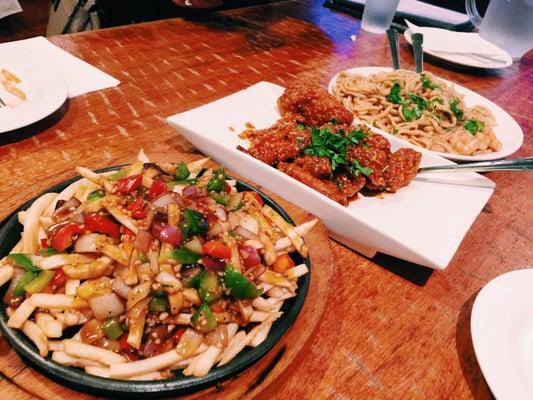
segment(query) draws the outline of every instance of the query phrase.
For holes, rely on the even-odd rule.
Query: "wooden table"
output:
[[[191,153],[196,150],[165,123],[165,117],[217,99],[265,79],[282,85],[301,77],[312,78],[324,84],[340,69],[356,66],[391,64],[385,37],[359,32],[359,20],[323,8],[320,2],[301,0],[211,14],[196,20],[172,20],[51,38],[52,42],[123,81],[119,87],[74,98],[61,122],[30,139],[0,147],[0,218],[4,218],[26,199],[73,175],[76,164],[96,168],[131,159],[138,149],[171,156],[179,152]],[[360,398],[488,398],[492,397],[475,358],[470,335],[471,305],[481,287],[499,274],[533,264],[532,248],[533,220],[531,209],[533,174],[496,172],[487,175],[498,184],[496,191],[471,228],[448,268],[440,273],[381,255],[371,261],[330,240],[315,255],[326,268],[313,271],[311,294],[295,327],[283,341],[298,350],[288,361],[274,367],[272,373],[245,395],[229,383],[221,388],[228,397],[345,399]],[[428,64],[426,69],[479,92],[507,110],[521,125],[525,134],[524,146],[512,157],[529,156],[533,153],[532,125],[533,56],[532,52],[510,68],[496,73],[452,70]],[[2,378],[0,390],[12,398],[53,397],[57,387],[23,364],[4,342],[0,347]],[[402,37],[402,66],[413,69],[413,56]],[[244,376],[258,378],[263,364],[252,367]],[[65,389],[55,396],[70,397],[73,393]]]

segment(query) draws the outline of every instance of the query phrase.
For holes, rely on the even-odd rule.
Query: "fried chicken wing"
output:
[[[284,93],[278,100],[278,105],[282,115],[291,114],[295,114],[300,116],[300,122],[313,126],[322,125],[332,120],[336,120],[338,123],[351,124],[353,120],[353,114],[342,105],[334,96],[330,94],[320,86],[316,84],[308,82],[297,82],[296,84],[287,88]]]
[[[333,200],[343,205],[348,205],[348,200],[347,196],[340,192],[335,183],[331,181],[320,179],[315,177],[298,165],[293,163],[278,163],[279,170],[321,193]]]

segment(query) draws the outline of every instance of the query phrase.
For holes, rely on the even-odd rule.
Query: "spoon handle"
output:
[[[415,33],[413,34],[412,35],[412,42],[415,61],[416,68],[416,72],[418,73],[422,73],[423,71],[423,34],[419,33]]]
[[[480,162],[437,166],[423,167],[419,169],[419,172],[443,172],[462,171],[483,172],[499,170],[516,170],[529,171],[533,170],[533,157],[528,157],[526,158],[520,158],[512,160],[504,160]]]
[[[393,68],[396,70],[400,68],[399,51],[399,38],[396,29],[392,28],[391,28],[386,31],[387,33],[388,40],[393,64]]]

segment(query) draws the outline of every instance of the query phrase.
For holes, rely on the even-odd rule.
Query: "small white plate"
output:
[[[280,116],[276,101],[285,89],[280,86],[266,82],[260,82],[246,89],[200,107],[169,117],[168,122],[173,126],[196,147],[220,163],[249,179],[321,218],[328,228],[332,237],[369,257],[373,257],[377,251],[436,269],[445,269],[471,225],[493,192],[495,184],[477,173],[457,173],[421,174],[406,187],[393,194],[386,194],[382,197],[361,197],[345,207],[272,167],[238,150],[237,145],[248,148],[248,142],[237,137],[250,123],[259,129],[271,126]],[[452,164],[454,163],[422,149],[422,166]],[[392,150],[402,147],[415,147],[389,134]],[[448,183],[435,183],[436,179]]]
[[[476,55],[475,53],[471,54],[450,53],[428,50],[423,48],[423,52],[436,58],[450,62],[459,65],[473,68],[490,69],[499,69],[506,68],[512,65],[513,61],[511,57],[507,53],[502,52],[501,57],[495,58],[484,57],[480,55]],[[409,44],[412,45],[411,30],[407,29],[404,33],[404,37]]]
[[[510,155],[519,149],[523,141],[523,132],[519,124],[505,111],[493,102],[471,90],[447,80],[439,77],[443,81],[447,84],[455,87],[456,92],[464,95],[464,100],[467,106],[471,107],[475,105],[480,105],[484,106],[490,110],[496,119],[496,125],[493,130],[498,139],[502,144],[502,148],[500,151],[473,156],[460,155],[449,153],[430,151],[433,153],[452,160],[459,161],[484,161],[501,159]],[[381,72],[390,72],[394,69],[386,67],[359,67],[346,70],[345,71],[349,73],[367,76],[373,74]],[[336,74],[331,80],[328,86],[330,94],[339,74]],[[389,140],[393,135],[380,130]]]
[[[15,85],[26,94],[26,99],[22,101],[5,90],[2,84],[0,84],[0,97],[6,103],[6,107],[0,107],[0,134],[25,127],[41,120],[50,115],[62,106],[68,96],[68,90],[64,81],[55,74],[34,65],[31,66],[12,63],[0,62],[0,69],[5,69],[16,75],[22,81]]]
[[[489,386],[495,397],[500,400],[508,399],[512,400],[533,399],[533,269],[522,269],[503,274],[490,281],[479,293],[474,303],[471,316],[471,332],[475,353],[482,371]]]

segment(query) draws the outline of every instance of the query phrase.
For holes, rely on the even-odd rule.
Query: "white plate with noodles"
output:
[[[381,130],[388,135],[400,138],[449,159],[457,161],[482,161],[500,159],[510,155],[519,149],[523,141],[523,133],[519,124],[503,109],[486,98],[464,87],[425,72],[422,79],[415,72],[382,67],[359,67],[343,71],[333,77],[328,86],[329,92],[335,95],[349,109],[353,111],[356,119]],[[359,75],[354,80],[353,75]]]
[[[33,66],[1,62],[0,67],[0,134],[13,131],[27,126],[46,118],[61,107],[68,97],[68,90],[65,82],[59,77],[53,73]]]

